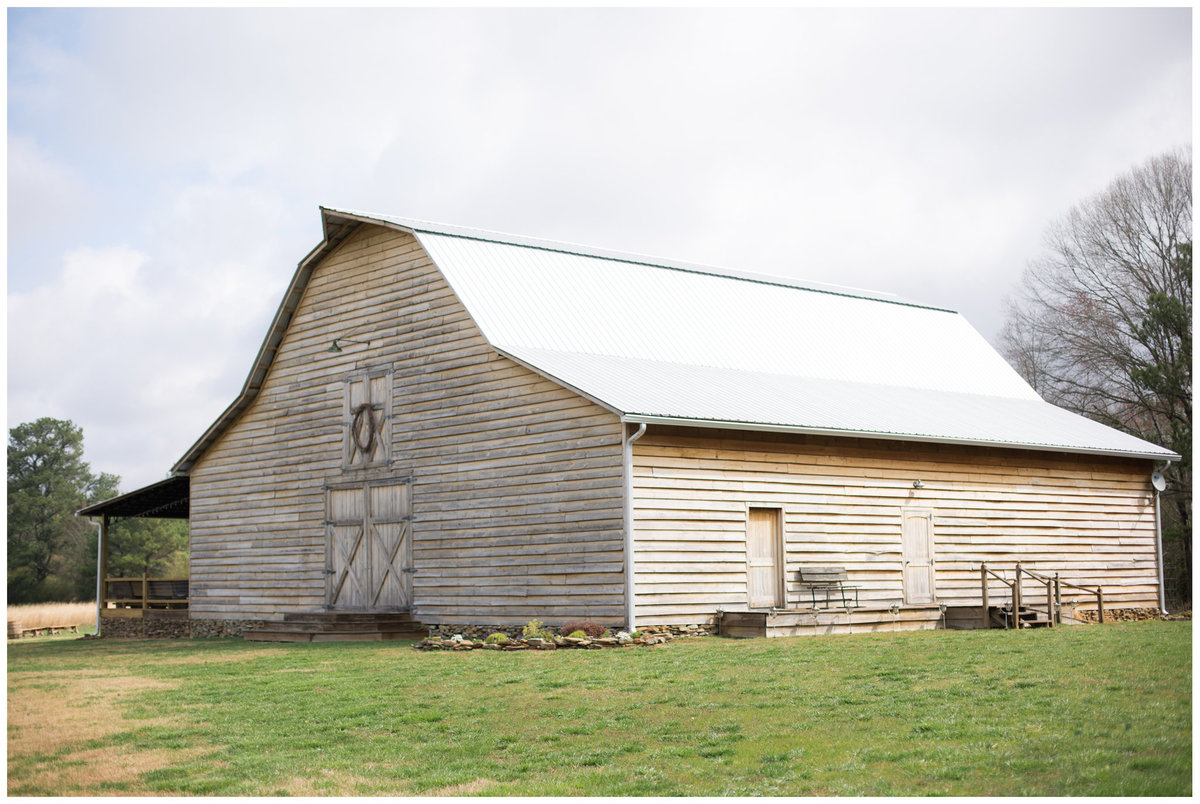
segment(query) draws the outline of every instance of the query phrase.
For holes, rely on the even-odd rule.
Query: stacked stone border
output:
[[[1157,608],[1124,608],[1110,609],[1105,607],[1105,622],[1122,622],[1170,619]],[[1074,612],[1075,619],[1095,623],[1099,621],[1097,608],[1076,608]],[[1190,611],[1186,618],[1190,620]],[[1174,620],[1177,617],[1169,617]]]
[[[460,635],[469,640],[482,640],[492,633],[503,633],[511,639],[518,640],[522,637],[525,625],[473,625],[449,624],[429,626],[429,637],[434,638],[451,638],[456,635]],[[682,637],[716,635],[718,631],[716,625],[664,625],[662,626],[646,626],[639,629],[643,634],[650,636],[668,635],[672,637]],[[621,630],[629,629],[609,628],[614,634]],[[555,625],[546,627],[557,630]]]
[[[661,644],[675,639],[716,635],[716,626],[688,625],[649,626],[639,629],[639,637],[619,638],[615,636],[596,638],[574,638],[557,635],[550,639],[523,637],[523,626],[503,625],[490,626],[470,625],[439,625],[430,627],[430,637],[413,645],[416,650],[497,650],[502,651],[621,648]],[[484,641],[490,634],[503,633],[510,641],[504,644],[488,644]]]

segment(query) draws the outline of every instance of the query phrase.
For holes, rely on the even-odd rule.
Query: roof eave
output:
[[[497,353],[517,364],[604,409],[618,416],[624,417],[623,412],[609,403],[564,380],[534,364],[520,358],[501,347],[491,344]]]
[[[173,476],[165,479],[117,496],[88,505],[75,512],[75,516],[82,516],[93,517],[106,515],[108,510],[132,499],[152,495],[157,492],[174,488],[185,482],[181,476]],[[159,509],[168,508],[178,504],[178,499],[157,505]],[[149,510],[144,515],[154,514],[155,510]],[[167,518],[187,518],[176,516]],[[182,498],[186,501],[187,495]]]
[[[1156,453],[1047,444],[1039,444],[971,439],[888,432],[811,427],[792,425],[714,420],[627,413],[621,416],[624,422],[707,428],[864,438],[999,448],[1110,456],[1159,461],[1178,461],[1181,456],[1169,450]]]

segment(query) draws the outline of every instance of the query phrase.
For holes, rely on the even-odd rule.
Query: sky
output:
[[[81,425],[92,470],[119,474],[125,492],[160,479],[237,396],[297,263],[321,240],[319,204],[570,242],[757,273],[885,291],[960,312],[993,343],[1024,269],[1041,254],[1046,227],[1124,172],[1192,140],[1191,8],[1146,9],[402,9],[8,9],[7,426],[50,415]]]

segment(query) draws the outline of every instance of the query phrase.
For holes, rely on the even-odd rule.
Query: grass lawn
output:
[[[234,640],[8,643],[8,793],[18,795],[184,794],[221,796],[431,794],[538,795],[1191,795],[1191,622],[1147,622],[1020,632],[926,632],[756,640],[696,639],[641,649],[543,652],[417,652],[406,643],[256,644]]]

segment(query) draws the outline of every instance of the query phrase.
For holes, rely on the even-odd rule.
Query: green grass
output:
[[[120,729],[56,751],[22,753],[22,731],[9,726],[9,794],[62,795],[46,771],[93,749],[178,752],[140,775],[91,792],[242,796],[296,793],[358,795],[458,792],[498,795],[1191,795],[1191,622],[1150,622],[1023,632],[922,632],[765,640],[695,639],[647,649],[540,652],[416,652],[407,643],[264,645],[235,641],[9,644],[9,699],[65,675],[102,673],[163,684],[120,698]]]

